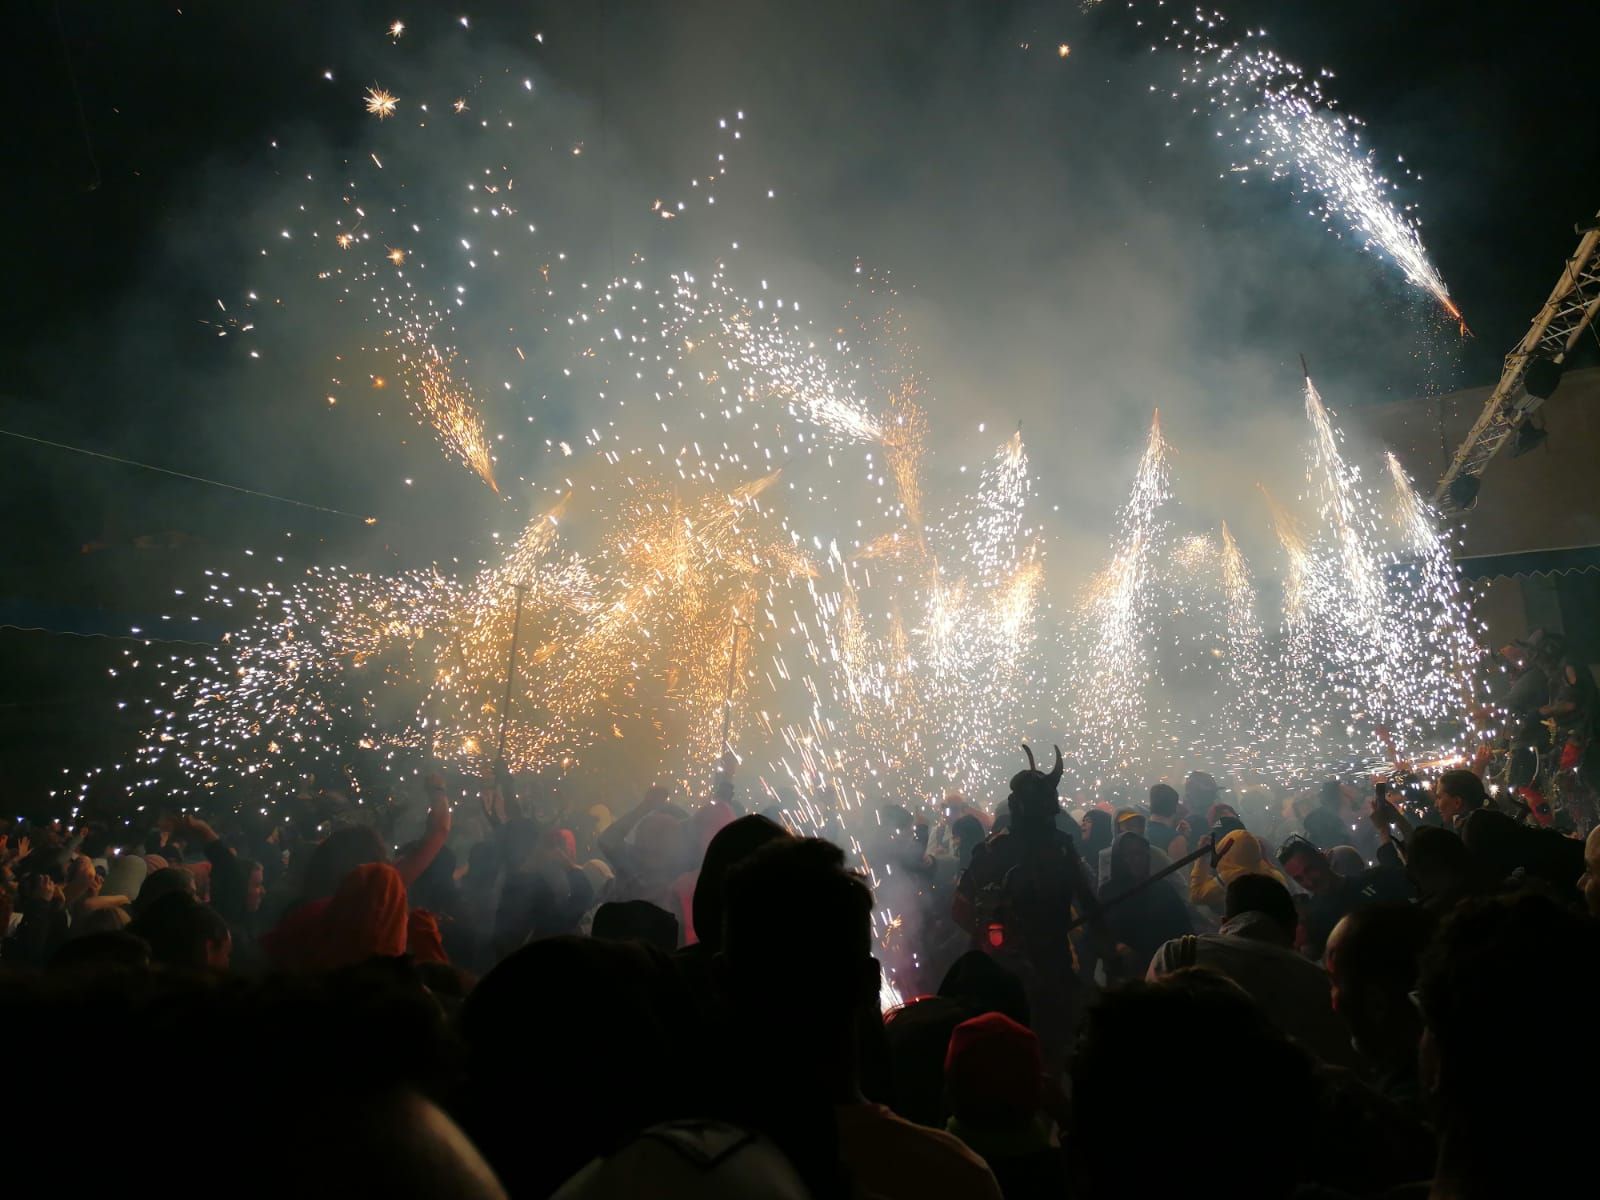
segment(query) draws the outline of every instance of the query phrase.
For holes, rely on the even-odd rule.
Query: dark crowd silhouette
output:
[[[1188,1196],[1449,1198],[1565,1195],[1595,1186],[1571,1139],[1589,1120],[1600,1063],[1600,833],[1561,832],[1466,769],[1288,791],[1227,790],[1203,770],[1132,803],[1114,793],[1062,800],[1059,750],[1047,769],[1031,752],[992,807],[959,796],[861,814],[781,788],[762,811],[745,811],[728,764],[698,802],[656,785],[619,817],[602,804],[564,806],[503,772],[465,787],[428,775],[423,796],[369,805],[312,785],[273,810],[7,825],[0,848],[0,1012],[5,1038],[7,1180],[19,1197],[117,1175],[223,1195],[327,1195],[992,1198]]]

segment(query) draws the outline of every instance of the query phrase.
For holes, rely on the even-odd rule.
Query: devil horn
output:
[[[1022,748],[1028,760],[1030,771],[1037,771],[1036,764],[1033,753],[1028,744],[1024,742]]]
[[[1052,786],[1058,785],[1062,775],[1063,767],[1063,761],[1061,752],[1059,746],[1054,746],[1055,760],[1054,766],[1047,778]]]

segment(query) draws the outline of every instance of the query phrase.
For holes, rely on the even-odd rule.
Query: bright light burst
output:
[[[374,86],[367,89],[365,95],[365,106],[368,114],[377,116],[381,120],[394,115],[397,110],[398,98],[384,89]]]

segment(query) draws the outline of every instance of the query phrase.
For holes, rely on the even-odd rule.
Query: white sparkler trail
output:
[[[1324,70],[1312,75],[1265,44],[1265,31],[1247,29],[1239,39],[1230,39],[1224,14],[1197,7],[1189,18],[1172,18],[1161,41],[1189,57],[1181,72],[1184,88],[1201,90],[1207,106],[1223,126],[1237,155],[1231,171],[1264,170],[1273,180],[1291,180],[1310,201],[1313,213],[1332,230],[1349,232],[1366,248],[1395,264],[1410,285],[1428,294],[1467,333],[1465,323],[1444,281],[1425,250],[1417,220],[1410,207],[1397,204],[1395,184],[1379,171],[1374,151],[1363,145],[1360,120],[1338,111],[1322,84],[1332,73]]]

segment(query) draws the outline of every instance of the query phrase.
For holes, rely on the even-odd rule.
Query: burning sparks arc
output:
[[[402,354],[407,388],[420,415],[435,431],[446,448],[479,476],[494,492],[499,490],[494,477],[493,461],[485,433],[482,413],[469,387],[452,374],[453,352],[445,353],[430,342],[415,346]]]
[[[1371,150],[1363,147],[1359,121],[1339,112],[1321,86],[1327,70],[1314,77],[1258,41],[1265,32],[1248,30],[1242,40],[1226,41],[1223,14],[1196,9],[1189,24],[1175,20],[1164,41],[1189,57],[1181,76],[1185,86],[1202,90],[1208,106],[1242,156],[1233,165],[1234,174],[1261,168],[1273,179],[1292,179],[1312,201],[1314,214],[1327,225],[1342,227],[1398,268],[1408,283],[1429,295],[1466,335],[1467,327],[1443,279],[1427,255],[1415,217],[1395,204],[1393,183],[1379,173]]]
[[[394,115],[397,109],[398,98],[384,89],[374,86],[367,89],[365,95],[365,107],[368,114],[376,116],[381,120]]]
[[[462,583],[430,571],[385,577],[341,571],[314,571],[291,589],[238,589],[254,615],[204,662],[178,655],[168,662],[172,699],[139,758],[142,767],[176,766],[197,790],[324,754],[344,738],[387,756],[409,751],[481,765],[498,753],[501,739],[512,770],[536,770],[574,757],[621,726],[675,725],[674,741],[696,762],[716,752],[735,620],[759,633],[757,599],[765,589],[812,574],[810,563],[784,540],[767,538],[756,498],[776,481],[776,473],[727,492],[675,497],[664,487],[646,486],[616,497],[622,517],[592,560],[557,553],[569,496],[535,515],[502,560]],[[232,590],[213,583],[208,598],[232,608]],[[519,663],[509,710],[505,706],[508,660]]]
[[[802,790],[825,788],[860,799],[863,780],[889,773],[923,780],[933,790],[952,780],[980,783],[1000,767],[994,760],[1007,730],[1017,728],[1029,697],[1030,653],[1036,639],[1043,563],[1022,528],[1027,459],[1018,434],[1000,446],[972,501],[922,526],[920,460],[924,441],[922,408],[909,402],[914,391],[904,379],[885,421],[892,479],[901,527],[872,539],[849,558],[859,571],[836,556],[828,564],[839,574],[838,593],[812,592],[817,614],[807,654],[829,683],[829,695],[850,717],[844,724],[828,722],[820,713],[783,733],[797,760],[787,770]],[[866,595],[884,610],[885,625],[873,631],[861,606]]]

